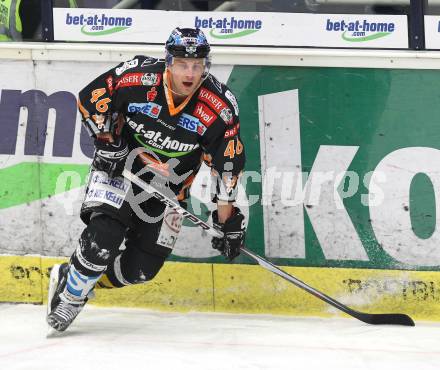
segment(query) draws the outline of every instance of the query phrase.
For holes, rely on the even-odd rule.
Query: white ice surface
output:
[[[184,314],[164,313],[133,309],[105,309],[88,306],[64,334],[55,338],[46,339],[45,306],[23,305],[0,304],[0,369],[48,370],[52,369],[99,370],[183,369],[200,370],[220,369],[225,370],[236,369],[361,370],[440,370],[440,324],[416,322],[417,327],[370,326],[354,319],[324,319],[261,315],[205,314],[197,313]]]

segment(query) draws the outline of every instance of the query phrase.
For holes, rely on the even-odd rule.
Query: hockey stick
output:
[[[360,312],[350,308],[310,286],[282,270],[267,260],[256,254],[242,246],[241,252],[257,262],[261,266],[320,299],[340,310],[357,319],[366,323],[375,325],[384,324],[411,326],[415,326],[414,322],[407,314],[372,314]],[[171,199],[152,186],[143,181],[137,176],[124,168],[123,176],[127,179],[165,204],[198,226],[202,227],[206,231],[213,236],[219,237],[223,237],[223,233],[212,226],[206,223],[193,214],[182,207],[178,202]]]

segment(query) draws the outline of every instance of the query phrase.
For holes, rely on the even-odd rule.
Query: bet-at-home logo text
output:
[[[395,23],[391,22],[373,22],[365,20],[347,21],[343,20],[327,19],[325,28],[327,32],[340,32],[342,39],[348,42],[367,42],[391,35],[395,30]]]

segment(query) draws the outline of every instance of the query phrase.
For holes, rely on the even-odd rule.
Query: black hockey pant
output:
[[[156,199],[150,198],[143,207],[149,216],[161,219],[156,222],[146,222],[133,213],[131,217],[131,226],[127,227],[120,221],[104,213],[95,212],[91,215],[89,223],[82,233],[77,248],[71,258],[71,263],[80,274],[89,277],[96,277],[101,276],[98,285],[102,287],[118,287],[145,282],[153,279],[162,267],[165,260],[171,252],[181,225],[181,216],[168,213],[166,207]],[[121,246],[125,238],[125,245]],[[160,215],[166,215],[162,219]]]

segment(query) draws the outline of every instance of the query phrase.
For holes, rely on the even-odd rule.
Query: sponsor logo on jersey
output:
[[[155,100],[157,96],[157,91],[155,87],[153,87],[147,92],[146,97],[147,95],[147,101],[149,101],[150,102]]]
[[[152,102],[147,102],[149,103],[130,103],[128,106],[128,112],[133,113],[141,113],[148,116],[153,118],[157,118],[159,115],[162,108],[162,106]]]
[[[238,133],[240,125],[238,122],[234,127],[225,131],[224,138],[230,138],[234,136]]]
[[[151,86],[156,86],[160,84],[161,76],[160,74],[156,73],[146,73],[142,75],[141,79],[142,85]]]
[[[232,93],[231,91],[227,90],[225,93],[226,98],[230,101],[233,106],[235,113],[236,117],[237,116],[239,115],[239,111],[238,104],[236,98]]]
[[[146,57],[146,58],[142,63],[141,67],[144,67],[150,65],[156,64],[158,61],[159,60],[151,57]]]
[[[169,129],[170,130],[174,131],[176,128],[177,127],[167,123],[166,122],[159,118],[156,122],[161,124],[163,126]]]
[[[105,81],[106,81],[107,87],[111,96],[113,93],[113,78],[111,75],[107,77]]]
[[[232,112],[229,108],[225,108],[220,112],[220,116],[224,121],[227,125],[229,125],[233,123],[233,117]]]
[[[207,127],[209,127],[215,119],[216,117],[215,113],[210,110],[207,106],[202,103],[198,102],[196,106],[193,114],[198,118],[199,118],[202,123]]]
[[[179,118],[178,124],[177,125],[191,132],[197,132],[198,127],[201,123],[197,117],[192,116],[185,113],[183,113]]]
[[[125,75],[117,80],[116,89],[123,87],[137,86],[141,85],[141,77],[144,75],[141,73],[128,73]]]
[[[132,59],[134,60],[127,61],[120,67],[116,68],[115,73],[116,71],[116,75],[120,75],[127,70],[135,67],[138,66],[138,59]]]
[[[207,129],[207,127],[201,123],[200,123],[198,127],[197,126],[197,131],[200,136],[203,136],[205,132]]]
[[[160,74],[152,73],[128,73],[116,81],[117,83],[116,89],[123,87],[138,86],[143,86],[141,85],[147,86],[160,85]]]
[[[227,105],[215,94],[208,90],[202,87],[199,93],[199,99],[205,102],[211,107],[218,113],[219,113],[225,108],[227,108]]]
[[[157,153],[170,157],[179,157],[190,153],[199,147],[199,144],[195,143],[185,143],[167,136],[163,137],[161,131],[145,130],[144,124],[138,124],[132,120],[128,120],[128,125],[135,131],[134,138],[143,146]]]
[[[169,175],[170,177],[169,167],[170,167],[168,163],[164,163],[151,156],[146,153],[141,152],[140,154],[139,152],[139,157],[146,166],[150,168],[154,172],[158,172],[163,175],[168,177]]]

